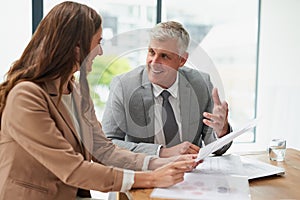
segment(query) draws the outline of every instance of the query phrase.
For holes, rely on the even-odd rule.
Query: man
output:
[[[228,122],[228,106],[226,102],[221,102],[219,98],[217,89],[212,86],[209,75],[187,67],[183,67],[188,58],[187,50],[190,38],[186,30],[177,22],[170,21],[156,25],[150,32],[150,40],[146,62],[146,66],[140,66],[129,72],[116,77],[111,81],[110,93],[108,101],[104,112],[102,124],[104,133],[118,145],[136,152],[141,152],[162,157],[166,157],[183,154],[198,153],[200,148],[204,144],[208,144],[223,136],[232,130]],[[214,153],[218,155],[222,154],[230,147],[231,142]]]

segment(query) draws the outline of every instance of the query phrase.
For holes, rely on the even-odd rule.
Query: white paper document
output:
[[[248,178],[249,180],[264,177],[274,175],[284,175],[285,173],[285,172],[284,168],[279,167],[271,165],[272,164],[265,163],[255,159],[245,158],[246,157],[241,157],[241,159],[243,166],[244,170],[244,174],[249,177]]]
[[[256,160],[233,154],[227,154],[229,155],[217,156],[208,156],[193,171],[185,174],[184,177],[184,181],[168,188],[155,188],[150,196],[153,198],[167,198],[174,199],[191,200],[195,199],[200,200],[225,199],[236,200],[251,199],[248,180],[271,175],[284,173],[284,169],[273,165]]]
[[[285,175],[285,169],[280,167],[275,166],[258,160],[245,157],[233,154],[228,154],[228,155],[208,157],[205,158],[203,163],[197,166],[198,167],[192,171],[194,172],[206,174],[214,174],[243,176],[246,176],[249,180],[268,176],[275,175]]]
[[[236,131],[231,132],[221,138],[220,138],[213,142],[201,148],[198,154],[196,161],[202,160],[208,156],[212,153],[219,149],[230,142],[235,138],[240,135],[250,130],[256,126],[257,124],[257,119],[255,119],[251,121],[243,127]]]
[[[216,200],[220,199],[241,200],[250,200],[250,194],[248,181],[247,177],[242,177],[227,175],[219,175],[195,173],[186,173],[184,181],[173,186],[169,188],[155,188],[151,194],[151,198],[167,198],[178,199],[191,200],[195,199],[200,200]]]
[[[203,162],[204,163],[199,164],[192,172],[205,174],[224,175],[228,175],[245,176],[244,173],[244,168],[240,156],[236,155],[229,154],[229,155],[206,157]]]
[[[224,199],[237,200],[250,199],[249,185],[247,176],[241,176],[243,173],[243,166],[239,156],[235,155],[224,155],[226,156],[214,157],[208,157],[190,173],[186,173],[184,177],[184,181],[171,187],[167,188],[158,188],[154,189],[151,195],[152,198],[164,198],[181,199],[190,200],[194,199],[201,200],[203,199],[208,200]]]

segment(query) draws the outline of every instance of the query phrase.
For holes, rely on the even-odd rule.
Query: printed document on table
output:
[[[228,154],[228,155],[208,157],[204,159],[203,163],[199,164],[196,169],[192,170],[194,172],[206,174],[219,174],[243,176],[247,176],[249,180],[268,176],[275,175],[285,175],[285,169],[280,167],[269,164],[258,160],[245,157],[233,154]]]
[[[250,200],[250,194],[249,185],[247,177],[243,176],[222,175],[194,173],[185,173],[184,181],[173,186],[168,188],[155,188],[151,194],[150,198],[166,198],[190,200],[222,200],[226,199],[235,200]]]
[[[224,175],[229,175],[244,176],[245,172],[244,169],[243,164],[239,155],[228,154],[228,155],[219,156],[207,157],[204,159],[203,163],[201,163],[192,171],[195,173],[210,174],[219,175],[217,174]]]
[[[173,186],[168,188],[155,188],[150,196],[153,198],[162,198],[187,199],[195,199],[199,200],[203,199],[207,200],[224,199],[237,200],[250,199],[249,183],[248,182],[247,176],[243,176],[240,174],[244,174],[243,167],[240,157],[236,155],[223,155],[225,156],[208,157],[190,173],[186,173],[184,177],[184,181]]]
[[[198,154],[196,161],[202,160],[217,150],[230,142],[235,138],[240,135],[250,130],[256,126],[257,124],[257,119],[255,119],[251,121],[243,127],[236,131],[231,132],[221,138],[220,138],[213,142],[201,148]]]
[[[249,180],[263,177],[275,175],[284,175],[285,173],[285,169],[280,167],[275,166],[258,160],[244,157],[241,157],[241,159],[243,166],[245,174],[248,178]]]

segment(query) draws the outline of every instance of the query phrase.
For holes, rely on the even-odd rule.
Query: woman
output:
[[[92,9],[84,5],[72,2],[64,2],[54,7],[42,21],[22,55],[20,59],[15,62],[7,74],[6,80],[0,85],[0,113],[1,121],[0,144],[0,199],[44,199],[74,199],[78,196],[88,197],[90,189],[104,192],[113,191],[124,191],[135,188],[167,187],[182,181],[184,172],[189,171],[198,164],[194,162],[195,155],[168,159],[148,157],[143,154],[137,154],[118,148],[105,138],[100,125],[96,118],[89,92],[86,73],[91,70],[92,60],[103,52],[99,44],[102,38],[101,17]],[[73,74],[79,70],[80,74],[79,85],[75,84]],[[149,169],[155,171],[140,171]]]

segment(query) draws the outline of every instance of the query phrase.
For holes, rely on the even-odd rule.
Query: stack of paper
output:
[[[250,200],[250,195],[248,178],[245,174],[243,169],[243,165],[239,156],[235,155],[224,155],[226,156],[214,157],[208,157],[204,159],[204,162],[199,165],[196,169],[189,173],[186,173],[184,177],[184,181],[172,187],[166,188],[158,188],[154,189],[151,195],[152,198],[160,198],[185,199],[206,199],[210,200],[231,198],[229,200],[244,200],[242,199]]]
[[[245,177],[230,176],[222,175],[210,175],[197,173],[195,174],[186,174],[184,181],[172,187],[166,189],[160,188],[154,189],[151,195],[151,198],[161,198],[184,199],[195,199],[199,200],[202,199],[209,200],[213,200],[230,198],[230,200],[237,200],[250,199],[249,187],[247,178]]]
[[[242,157],[241,156],[241,160],[243,164],[244,172],[245,175],[249,177],[247,178],[250,180],[259,178],[274,175],[284,175],[285,173],[285,169],[269,164],[253,159]]]
[[[151,197],[156,198],[190,199],[198,199],[196,200],[205,199],[212,200],[229,198],[232,200],[250,199],[248,176],[245,176],[242,163],[239,156],[233,156],[233,155],[218,157],[207,157],[212,153],[233,140],[236,137],[248,131],[257,125],[257,120],[255,119],[237,131],[232,132],[202,148],[201,149],[196,160],[205,160],[196,169],[189,173],[186,173],[184,177],[184,181],[169,188],[157,188],[153,190]]]
[[[203,162],[193,171],[185,174],[184,181],[172,187],[166,188],[157,188],[153,190],[151,197],[156,198],[189,199],[195,199],[199,200],[204,199],[221,199],[230,198],[230,200],[235,199],[250,199],[249,185],[248,180],[276,174],[284,174],[284,169],[253,159],[242,157],[238,155],[225,155],[223,156],[206,157]]]

